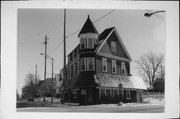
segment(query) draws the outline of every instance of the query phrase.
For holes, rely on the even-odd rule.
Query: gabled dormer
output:
[[[85,23],[79,33],[78,36],[80,40],[80,50],[89,49],[94,49],[98,44],[98,38],[99,34],[92,22],[89,17],[89,14],[88,17]]]

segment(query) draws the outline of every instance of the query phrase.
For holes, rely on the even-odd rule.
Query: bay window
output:
[[[80,48],[82,49],[86,48],[86,38],[81,38],[80,41]]]
[[[81,71],[85,71],[86,69],[86,58],[81,58]]]
[[[87,57],[87,70],[94,70],[94,58],[93,57],[89,57],[88,59]]]
[[[94,39],[92,38],[88,38],[87,41],[87,48],[94,48]]]

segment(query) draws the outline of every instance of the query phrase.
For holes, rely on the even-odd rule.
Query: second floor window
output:
[[[107,59],[106,58],[102,58],[102,72],[107,72]]]
[[[82,58],[81,61],[81,71],[85,71],[86,69],[86,58]]]
[[[111,50],[115,52],[116,52],[116,42],[111,41]]]
[[[73,72],[74,76],[76,76],[77,72],[76,73],[77,69],[76,71],[76,65],[75,63],[73,67],[74,71],[73,69],[74,74]]]
[[[69,67],[69,80],[71,77],[71,67]]]
[[[125,62],[121,62],[121,67],[122,75],[126,75],[126,69]]]
[[[97,38],[93,39],[95,40],[95,44],[98,45],[98,39]]]
[[[115,75],[116,71],[116,60],[112,60],[112,73],[114,73]]]
[[[94,48],[94,39],[92,38],[88,38],[87,41],[87,48]]]
[[[79,61],[77,61],[77,74],[79,74]]]
[[[87,57],[87,70],[94,70],[94,58],[93,57],[89,57],[88,59]]]

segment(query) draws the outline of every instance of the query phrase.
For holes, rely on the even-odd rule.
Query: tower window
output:
[[[98,39],[97,38],[93,39],[95,40],[95,44],[98,45]]]
[[[94,48],[94,39],[92,38],[88,38],[87,41],[87,48]]]
[[[82,49],[86,48],[86,38],[81,38],[80,41],[80,48]]]
[[[86,69],[86,58],[82,58],[81,61],[81,71],[85,71]]]
[[[89,57],[88,59],[87,57],[87,70],[94,70],[94,58],[93,57]]]

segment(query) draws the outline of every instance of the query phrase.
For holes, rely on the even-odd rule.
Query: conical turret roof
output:
[[[89,14],[88,17],[86,21],[78,35],[78,38],[80,34],[87,33],[97,33],[98,35],[98,31],[97,31],[89,17]]]

